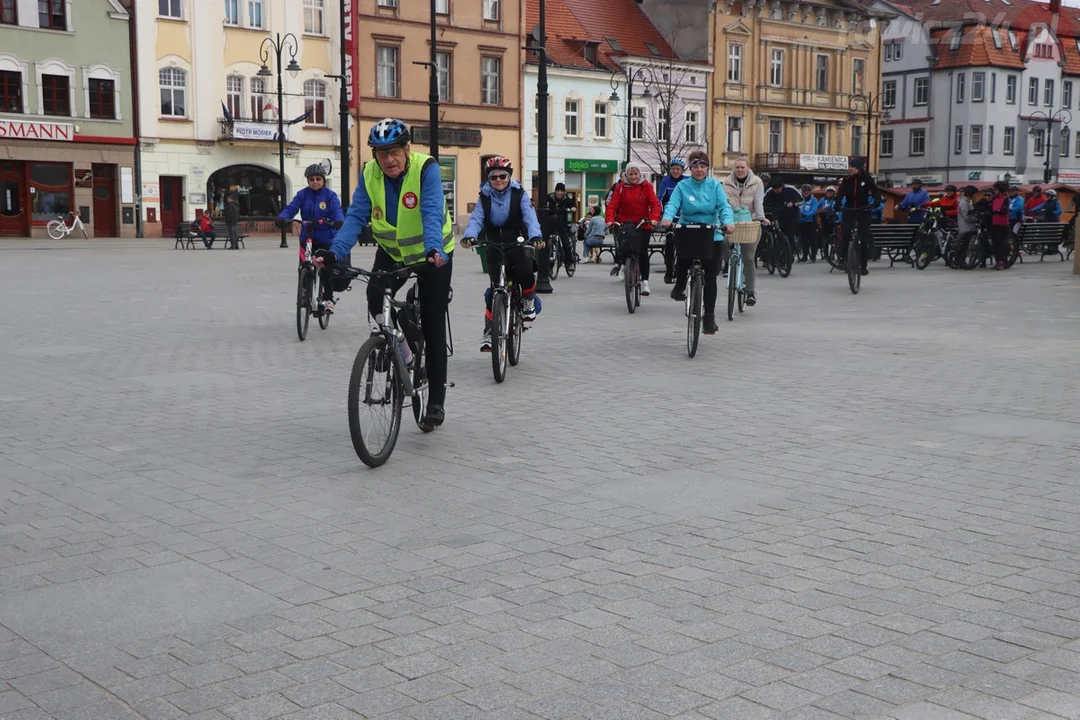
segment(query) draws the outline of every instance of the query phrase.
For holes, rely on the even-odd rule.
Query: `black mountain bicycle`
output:
[[[507,279],[505,256],[507,250],[514,247],[522,247],[531,261],[535,256],[536,248],[519,235],[516,245],[503,245],[480,242],[473,244],[478,250],[493,248],[499,251],[499,280],[491,289],[491,309],[492,313],[491,330],[491,354],[493,374],[496,383],[502,383],[506,377],[507,364],[515,367],[520,361],[522,336],[526,328],[524,320],[523,301],[520,285]]]

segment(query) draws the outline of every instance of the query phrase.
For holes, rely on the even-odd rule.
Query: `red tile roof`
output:
[[[907,0],[903,8],[922,20],[937,26],[953,26],[958,23],[991,25],[1025,32],[1033,25],[1043,24],[1048,26],[1059,36],[1075,37],[1080,34],[1080,9],[1062,6],[1059,12],[1053,12],[1048,3],[1029,0]]]
[[[1024,47],[1024,42],[1019,42],[1019,51],[1012,50],[1006,30],[981,25],[962,28],[963,35],[959,48],[954,51],[949,49],[954,31],[950,29],[931,30],[937,61],[935,67],[939,69],[947,68],[988,66],[1007,67],[1021,69],[1025,66],[1020,54]],[[996,47],[993,35],[995,31],[1000,33],[1001,49]]]
[[[652,43],[664,58],[674,57],[672,48],[634,0],[546,0],[547,48],[549,57],[555,64],[567,67],[590,68],[595,67],[584,59],[584,42],[598,42],[598,62],[606,68],[615,68],[617,59],[625,55],[656,57],[645,43]],[[526,32],[539,23],[539,0],[526,0]],[[613,38],[622,50],[614,50],[605,39]]]

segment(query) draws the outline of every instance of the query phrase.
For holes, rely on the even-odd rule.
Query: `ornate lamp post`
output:
[[[880,136],[880,124],[883,119],[886,123],[891,118],[888,110],[881,112],[883,93],[874,94],[869,93],[865,95],[853,95],[849,101],[849,121],[856,122],[859,105],[864,106],[866,117],[867,136],[865,152],[866,162],[866,172],[872,173],[871,163],[872,155],[872,143],[874,138]],[[879,113],[875,115],[875,108]]]
[[[283,36],[279,33],[274,38],[266,37],[260,47],[260,58],[263,64],[257,73],[259,77],[268,78],[274,75],[267,64],[272,54],[276,60],[278,126],[277,130],[279,169],[279,191],[281,208],[286,207],[288,200],[286,196],[284,162],[285,152],[284,148],[283,83],[282,54],[287,50],[291,58],[284,70],[294,76],[302,70],[296,60],[298,41],[291,32]],[[281,230],[280,248],[288,248],[286,232],[284,226]],[[343,149],[343,156],[348,150]]]
[[[628,96],[626,107],[626,146],[625,150],[627,163],[631,161],[632,129],[632,112],[635,81],[641,80],[645,87],[642,98],[649,100],[652,96],[650,87],[655,83],[651,71],[644,68],[638,68],[631,73],[620,67],[613,71],[610,80],[610,84],[612,88],[612,93],[609,97],[609,101],[614,104],[618,104],[621,99],[617,93],[618,81],[618,76],[621,75],[626,79]]]
[[[1059,133],[1059,143],[1056,145],[1051,141],[1054,123],[1061,123],[1060,133],[1067,131],[1072,118],[1069,111],[1063,108],[1050,115],[1042,111],[1036,111],[1031,113],[1028,118],[1029,122],[1029,134],[1033,136],[1040,130],[1045,130],[1044,149],[1045,156],[1043,180],[1044,185],[1050,183],[1052,174],[1051,169],[1054,148],[1059,148],[1063,140]]]

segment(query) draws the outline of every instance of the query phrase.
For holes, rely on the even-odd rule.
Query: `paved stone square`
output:
[[[448,424],[429,436],[406,423],[392,460],[375,472],[361,465],[349,443],[345,393],[353,357],[367,332],[362,291],[345,294],[330,328],[298,343],[294,330],[295,253],[256,239],[243,252],[179,251],[160,241],[0,242],[0,717],[12,720],[451,718],[917,719],[1080,717],[1080,397],[1080,281],[1065,263],[1029,263],[1005,273],[874,267],[858,297],[825,264],[799,265],[787,281],[761,274],[758,306],[705,339],[695,360],[685,358],[683,317],[660,280],[633,317],[604,264],[558,280],[504,385],[493,383],[488,357],[477,353],[485,278],[471,252],[457,257]]]

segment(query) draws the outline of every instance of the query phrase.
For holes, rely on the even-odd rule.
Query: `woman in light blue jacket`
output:
[[[709,162],[707,154],[702,151],[696,151],[689,156],[690,178],[676,186],[664,210],[662,226],[669,227],[677,216],[681,224],[703,224],[718,226],[713,238],[717,244],[711,258],[706,261],[704,293],[704,334],[714,334],[718,329],[714,313],[717,294],[717,278],[722,260],[721,247],[725,232],[734,233],[734,216],[721,182],[709,176]],[[675,284],[671,294],[672,300],[685,301],[688,272],[693,260],[679,256],[676,261],[675,272]]]

